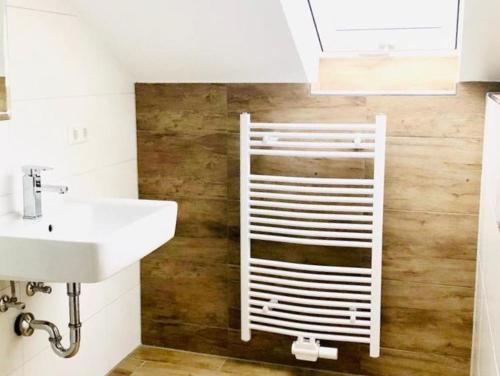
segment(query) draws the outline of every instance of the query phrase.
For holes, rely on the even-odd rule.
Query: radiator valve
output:
[[[311,361],[316,361],[320,358],[336,360],[338,356],[338,352],[337,348],[329,347],[324,347],[320,346],[320,342],[312,338],[304,338],[300,337],[295,341],[293,342],[291,350],[292,352],[298,360]]]

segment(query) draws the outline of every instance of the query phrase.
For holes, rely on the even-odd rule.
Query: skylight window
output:
[[[313,90],[345,94],[362,92],[369,94],[454,94],[458,70],[458,32],[459,0],[310,0],[310,6],[323,53],[320,65],[320,79]]]

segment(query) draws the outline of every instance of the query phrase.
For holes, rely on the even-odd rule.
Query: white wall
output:
[[[19,197],[21,178],[20,169],[23,164],[42,164],[52,166],[56,169],[45,176],[46,183],[64,183],[69,185],[71,194],[81,196],[137,197],[137,184],[134,87],[130,77],[100,44],[100,40],[84,25],[66,0],[8,0],[7,16],[9,51],[9,80],[12,92],[12,120],[0,123],[0,214],[21,208]],[[120,274],[100,284],[82,286],[81,302],[83,325],[82,331],[83,339],[81,351],[75,358],[68,360],[58,359],[48,347],[47,336],[40,332],[29,338],[17,338],[12,330],[17,311],[0,313],[0,376],[24,376],[67,375],[102,376],[140,343],[140,293],[138,265],[133,265]],[[39,318],[53,321],[66,332],[68,316],[67,298],[64,285],[52,284],[54,291],[51,295],[21,296],[28,309]],[[88,126],[90,138],[87,144],[68,146],[67,128],[70,124]],[[61,199],[50,194],[45,194],[44,201]],[[6,283],[0,281],[0,293],[7,293]]]
[[[500,40],[498,24],[500,17],[500,2],[497,0],[462,0],[461,9],[462,20],[463,26],[461,36],[461,56],[460,81],[500,81]]]
[[[488,98],[487,102],[483,157],[483,168],[481,184],[481,194],[479,228],[478,257],[478,264],[476,282],[476,295],[473,350],[472,363],[472,376],[500,376],[500,295],[499,282],[500,260],[500,234],[498,223],[500,216],[500,149],[499,145],[500,135],[500,104]]]
[[[311,12],[307,1],[287,0],[281,0],[282,8],[292,37],[303,66],[308,82],[317,82],[319,78],[319,64],[321,52],[321,47],[319,42]]]
[[[108,44],[132,72],[137,82],[307,82],[307,78],[293,39],[290,33],[280,0],[147,0],[74,0],[78,7],[95,29],[101,31]]]
[[[2,43],[3,39],[0,38],[0,76],[4,77],[5,75],[5,54],[6,52],[4,48],[4,43]],[[4,30],[5,24],[4,26],[4,21],[5,21],[4,17],[0,17],[0,30]],[[0,6],[3,10],[5,6],[5,0],[0,0]]]

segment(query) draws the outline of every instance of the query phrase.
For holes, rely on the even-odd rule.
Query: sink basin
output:
[[[107,199],[85,200],[66,198],[49,207],[44,207],[43,217],[38,220],[23,219],[19,213],[12,213],[0,217],[0,280],[12,280],[58,282],[76,282],[89,283],[102,281],[150,253],[172,238],[175,232],[177,209],[177,202],[127,199]]]

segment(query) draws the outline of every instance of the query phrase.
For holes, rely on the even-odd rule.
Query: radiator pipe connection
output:
[[[81,339],[81,333],[80,310],[79,298],[81,290],[80,283],[67,283],[67,293],[69,300],[69,322],[68,326],[70,331],[70,345],[66,349],[62,344],[62,337],[57,326],[49,321],[41,320],[36,320],[32,313],[23,313],[18,316],[15,323],[15,331],[18,336],[32,336],[35,330],[43,330],[47,332],[49,336],[49,341],[54,352],[59,356],[63,358],[70,358],[76,355],[79,350]]]

